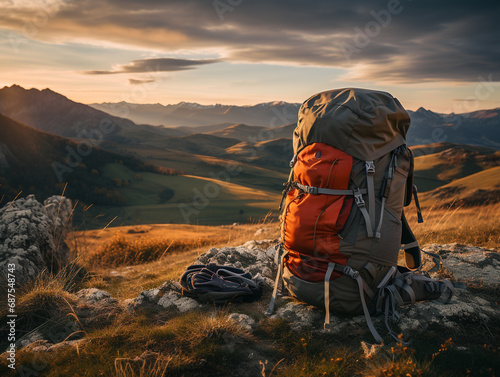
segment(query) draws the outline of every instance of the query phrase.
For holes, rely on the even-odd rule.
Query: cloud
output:
[[[128,79],[130,85],[139,85],[156,82],[156,80],[154,79],[146,79],[142,80],[138,79]]]
[[[500,13],[500,3],[496,1],[476,0],[437,1],[433,0],[401,0],[344,2],[339,0],[319,0],[307,3],[299,0],[260,0],[237,2],[220,1],[228,5],[221,18],[212,1],[196,0],[172,0],[165,2],[154,0],[111,0],[104,2],[96,0],[60,0],[57,12],[49,15],[47,23],[31,37],[46,41],[61,43],[81,40],[83,35],[89,41],[98,41],[155,51],[164,54],[186,51],[218,50],[225,61],[308,65],[346,69],[345,80],[383,80],[396,82],[445,81],[475,82],[478,76],[492,74],[496,81],[500,80],[500,49],[498,45],[500,30],[497,25],[496,15]],[[23,8],[10,7],[9,12],[0,13],[0,24],[18,32],[23,24],[32,20],[35,13]],[[106,71],[89,71],[88,74],[106,74],[147,71],[143,59]],[[177,63],[168,59],[159,64],[163,71],[178,71],[213,62],[195,60],[184,62]]]
[[[130,73],[141,73],[164,72],[172,72],[192,69],[197,66],[221,62],[217,59],[194,60],[167,58],[151,58],[149,59],[135,60],[130,63],[118,66],[111,70],[95,70],[85,71],[84,74],[95,75]]]

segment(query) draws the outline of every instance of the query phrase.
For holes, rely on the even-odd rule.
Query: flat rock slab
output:
[[[441,258],[442,267],[445,272],[453,276],[455,280],[464,282],[470,285],[475,285],[497,287],[500,285],[500,255],[497,250],[457,244],[447,244],[443,245],[437,244],[431,244],[423,247],[423,250],[438,254]],[[423,258],[424,264],[424,270],[430,265],[431,261],[429,257],[424,254]]]

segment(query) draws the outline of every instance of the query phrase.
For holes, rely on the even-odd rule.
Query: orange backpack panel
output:
[[[285,247],[289,252],[285,261],[288,268],[297,276],[309,281],[319,281],[323,280],[329,261],[346,265],[347,257],[339,253],[339,241],[338,232],[342,229],[349,215],[352,204],[352,197],[341,195],[312,195],[295,188],[288,193],[283,216],[282,239]],[[303,185],[338,190],[347,190],[352,168],[352,157],[345,153],[331,146],[321,143],[314,143],[304,148],[298,155],[294,168],[294,175],[295,181]]]

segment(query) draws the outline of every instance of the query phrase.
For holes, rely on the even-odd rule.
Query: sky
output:
[[[315,93],[336,88],[359,87],[388,91],[400,100],[407,109],[415,110],[421,107],[444,113],[458,113],[500,107],[500,5],[498,1],[426,0],[352,1],[324,0],[313,1],[277,0],[0,0],[0,87],[17,84],[27,88],[49,88],[79,102],[92,103],[125,101],[136,103],[177,103],[182,101],[212,104],[250,105],[273,101],[302,102]]]

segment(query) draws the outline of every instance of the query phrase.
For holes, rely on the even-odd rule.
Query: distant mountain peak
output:
[[[416,113],[434,113],[430,110],[426,109],[423,107],[419,107],[416,111]]]
[[[6,85],[0,90],[12,91],[21,92],[27,90],[21,86],[17,84],[14,84],[10,86],[10,87]]]

